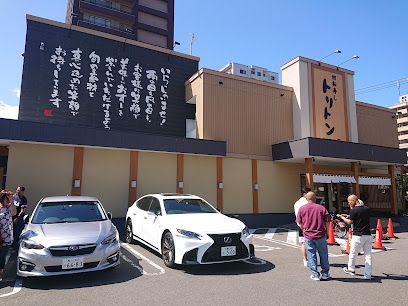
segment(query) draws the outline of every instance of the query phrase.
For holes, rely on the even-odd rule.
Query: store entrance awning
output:
[[[382,177],[372,177],[360,176],[359,179],[359,184],[362,185],[374,185],[391,186],[391,180],[390,178]]]
[[[337,160],[364,161],[388,164],[407,164],[407,156],[405,150],[397,148],[349,142],[327,139],[309,137],[305,138],[272,145],[272,160],[277,161],[284,161],[303,160],[311,157]]]
[[[314,173],[313,178],[314,183],[356,183],[356,181],[354,177],[353,176],[335,175],[325,175],[315,174]]]

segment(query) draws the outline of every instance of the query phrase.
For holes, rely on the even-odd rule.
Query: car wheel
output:
[[[162,258],[164,262],[165,265],[170,268],[174,268],[176,266],[175,263],[175,252],[174,241],[171,233],[167,232],[164,236],[162,240]]]
[[[133,236],[132,223],[130,219],[129,219],[126,224],[126,243],[130,244],[135,243],[135,239],[134,241]]]

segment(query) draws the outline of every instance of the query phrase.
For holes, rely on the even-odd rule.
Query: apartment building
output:
[[[246,77],[258,80],[265,81],[278,84],[278,73],[270,71],[268,69],[252,65],[245,65],[233,62],[226,65],[221,69],[219,71],[230,74],[238,76]]]
[[[399,100],[399,104],[394,105],[389,108],[392,109],[396,111],[397,122],[398,134],[399,145],[400,149],[402,149],[406,150],[408,155],[408,94],[400,96]]]
[[[68,0],[66,19],[67,23],[100,31],[114,35],[119,36],[170,49],[173,49],[174,35],[174,0]]]

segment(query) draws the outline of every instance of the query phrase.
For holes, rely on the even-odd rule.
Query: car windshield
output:
[[[40,203],[35,212],[32,221],[33,224],[47,224],[64,223],[87,222],[103,221],[108,219],[107,218],[98,201],[68,201],[66,202],[52,202]]]
[[[202,213],[216,213],[217,211],[210,205],[203,201],[199,199],[168,199],[164,200],[164,204],[165,210],[168,215],[175,214],[181,214]]]

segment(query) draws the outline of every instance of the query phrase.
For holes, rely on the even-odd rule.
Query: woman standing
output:
[[[0,194],[0,235],[1,239],[0,260],[0,278],[3,273],[5,265],[5,261],[8,254],[8,251],[13,242],[13,222],[12,218],[16,213],[16,209],[14,205],[13,197],[13,193],[2,190]]]

